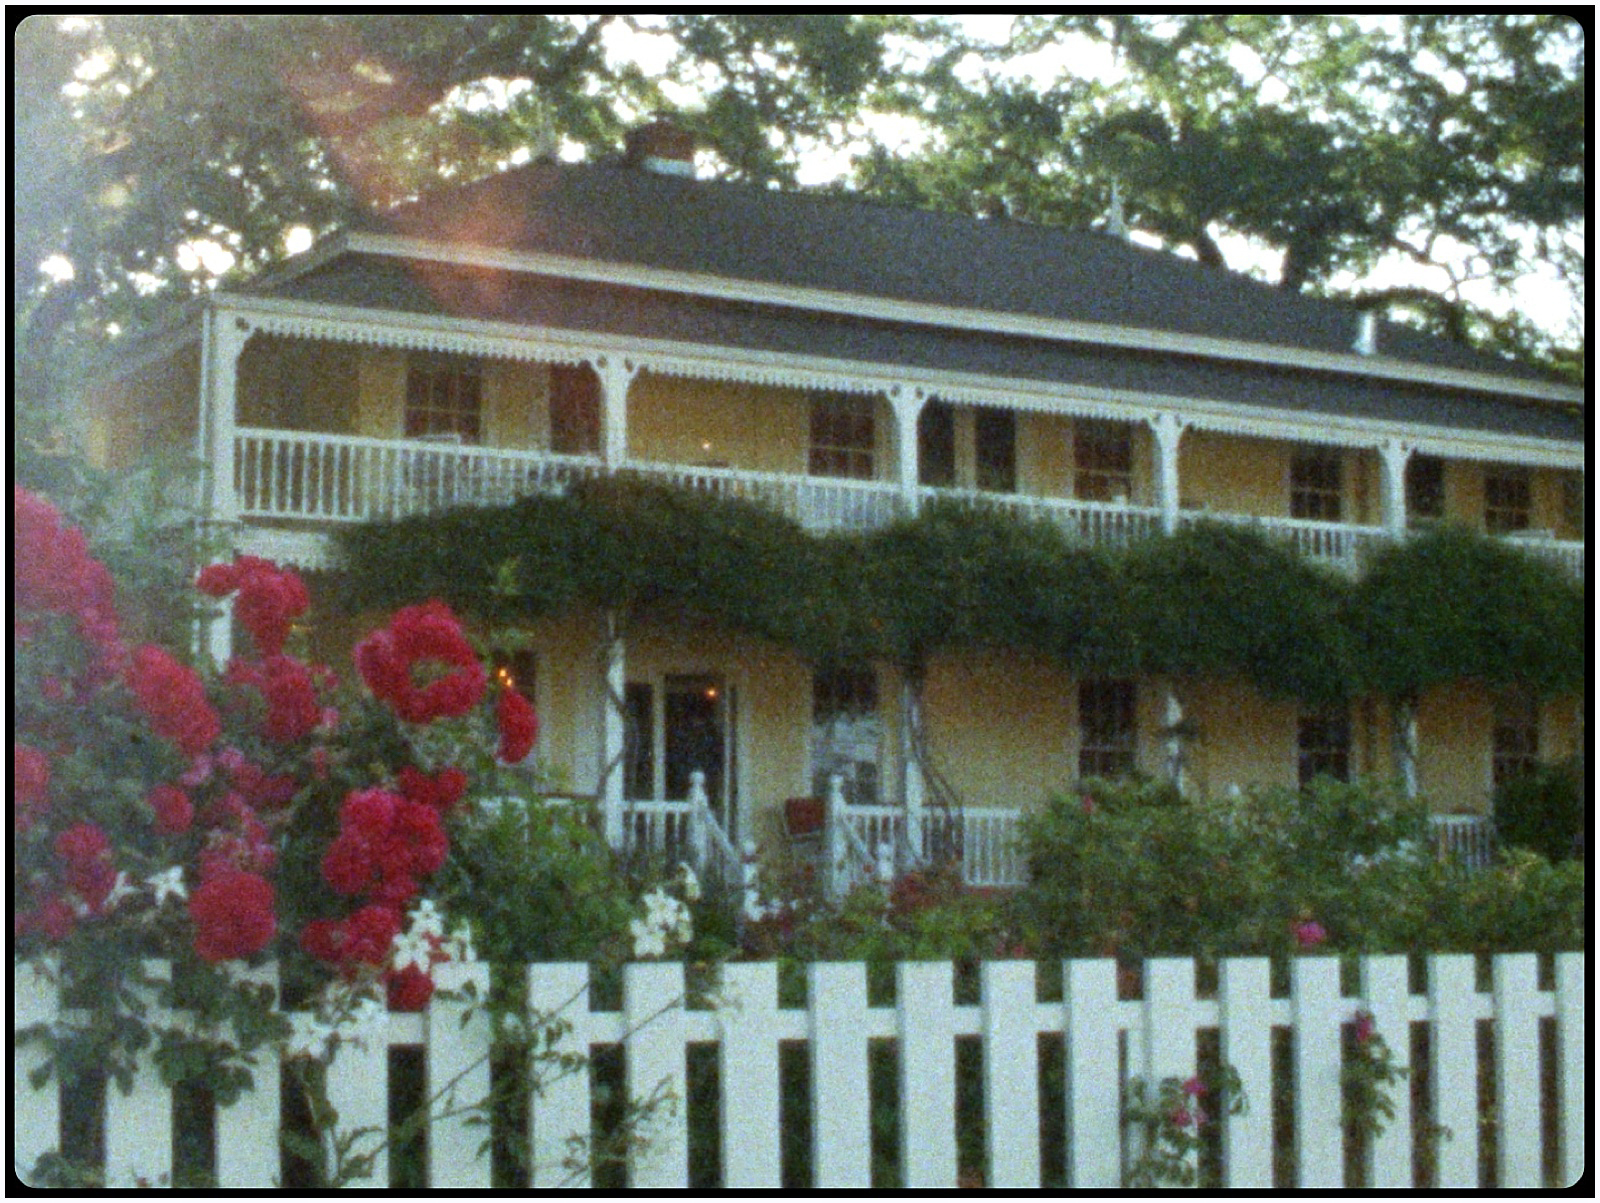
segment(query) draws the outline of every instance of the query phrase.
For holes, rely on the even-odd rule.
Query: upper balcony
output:
[[[811,531],[861,531],[884,526],[911,510],[906,491],[898,483],[632,459],[608,466],[599,455],[471,446],[445,435],[392,439],[239,426],[234,432],[234,488],[237,518],[249,523],[329,524],[384,519],[463,506],[504,504],[524,495],[562,492],[579,480],[623,470],[702,493],[757,502],[779,511]],[[947,496],[979,501],[1057,524],[1077,543],[1119,547],[1164,529],[1162,509],[1121,499],[1097,501],[976,489],[918,485],[913,493],[917,501]],[[1354,572],[1370,549],[1392,538],[1385,526],[1245,513],[1199,507],[1180,510],[1176,525],[1208,520],[1248,525],[1284,540],[1305,556]],[[1585,544],[1533,530],[1507,535],[1528,551],[1551,557],[1581,580],[1585,573]]]

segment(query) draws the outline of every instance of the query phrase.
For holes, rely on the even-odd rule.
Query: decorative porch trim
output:
[[[1011,380],[934,370],[909,371],[902,365],[856,363],[809,356],[442,316],[410,314],[237,295],[213,298],[218,312],[237,313],[263,332],[345,342],[575,365],[607,356],[625,357],[652,374],[799,389],[829,390],[890,396],[908,386],[948,401],[1076,417],[1151,422],[1162,412],[1176,412],[1190,428],[1270,439],[1375,449],[1388,439],[1403,439],[1423,454],[1585,470],[1586,450],[1567,441],[1473,431],[1427,431],[1416,424],[1324,413],[1295,416],[1279,410],[1179,395],[1144,393],[1055,382]]]

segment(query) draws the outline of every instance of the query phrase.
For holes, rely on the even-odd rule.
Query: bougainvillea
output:
[[[538,719],[532,706],[516,689],[508,688],[502,691],[497,706],[497,719],[501,740],[498,751],[499,758],[506,763],[519,763],[530,753],[538,735]]]
[[[380,699],[389,703],[399,717],[413,724],[428,724],[440,718],[465,716],[482,698],[487,686],[487,672],[468,641],[457,618],[444,603],[435,601],[404,608],[395,614],[389,626],[374,632],[358,645],[355,652],[356,665],[368,688]],[[416,674],[437,664],[447,670],[419,685]]]

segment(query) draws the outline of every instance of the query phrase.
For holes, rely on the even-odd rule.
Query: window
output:
[[[1342,516],[1342,463],[1338,452],[1323,448],[1299,449],[1292,455],[1290,473],[1290,511],[1293,518],[1338,522]]]
[[[1408,518],[1412,521],[1430,521],[1442,519],[1445,515],[1444,461],[1436,456],[1413,455],[1405,467],[1405,501]]]
[[[880,797],[879,753],[882,733],[876,676],[870,669],[818,672],[813,679],[813,720],[811,754],[812,791],[818,796],[826,796],[831,776],[838,774],[844,778],[845,798],[852,803],[876,804]]]
[[[1079,499],[1106,502],[1125,501],[1132,496],[1132,443],[1130,426],[1125,423],[1094,420],[1080,420],[1075,424],[1074,439],[1075,496]]]
[[[1559,535],[1565,539],[1584,539],[1586,527],[1585,502],[1585,476],[1577,472],[1566,472],[1561,475],[1561,512],[1562,528]]]
[[[600,381],[592,368],[586,364],[577,366],[553,365],[550,370],[549,385],[550,446],[552,451],[561,454],[596,454],[600,451],[601,413]]]
[[[1539,711],[1536,699],[1528,693],[1511,693],[1497,696],[1494,700],[1494,720],[1492,750],[1492,784],[1497,789],[1515,779],[1532,773],[1538,766],[1539,742]]]
[[[1343,782],[1350,780],[1351,732],[1348,708],[1340,706],[1304,715],[1300,718],[1298,734],[1298,781],[1303,788],[1318,776],[1327,776]]]
[[[1511,467],[1487,469],[1484,482],[1485,510],[1485,529],[1491,533],[1504,533],[1529,529],[1531,523],[1532,501],[1531,476],[1527,469]]]
[[[954,418],[954,408],[947,403],[932,399],[924,405],[918,420],[918,463],[919,483],[926,486],[950,487],[956,484]]]
[[[1136,747],[1136,690],[1131,680],[1107,679],[1083,681],[1079,686],[1078,707],[1080,736],[1079,777],[1115,778],[1128,776],[1134,771]]]
[[[809,471],[811,475],[866,479],[874,479],[875,433],[874,404],[872,399],[841,396],[825,396],[814,399],[811,413]]]
[[[982,490],[1007,493],[1016,491],[1016,425],[1014,411],[981,407],[975,411],[975,438],[977,487]]]
[[[454,435],[463,443],[475,444],[480,440],[482,415],[482,367],[475,361],[464,357],[435,354],[417,354],[408,359],[404,424],[405,436],[409,438]]]

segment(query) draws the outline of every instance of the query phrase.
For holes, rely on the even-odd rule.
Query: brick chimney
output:
[[[671,121],[666,115],[657,113],[650,122],[629,131],[625,140],[624,162],[629,166],[663,174],[693,177],[695,173],[694,161],[695,143],[694,136]]]

